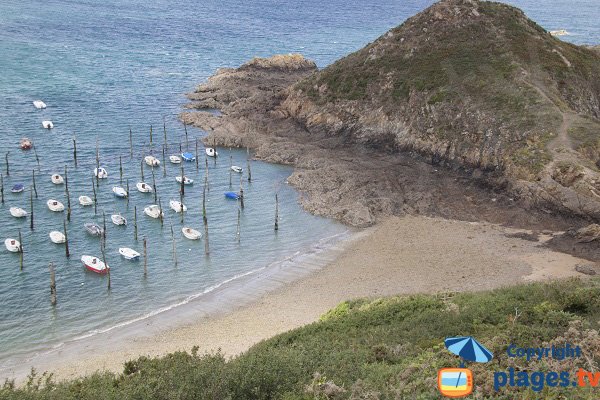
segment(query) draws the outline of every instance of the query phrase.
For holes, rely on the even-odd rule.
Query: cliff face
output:
[[[413,150],[438,162],[495,172],[509,179],[514,190],[532,197],[534,201],[549,200],[562,208],[581,214],[598,216],[598,169],[592,164],[600,159],[600,55],[592,49],[569,44],[556,39],[517,9],[503,4],[470,0],[445,0],[436,4],[383,35],[373,43],[290,87],[280,109],[281,114],[299,121],[309,132],[332,135],[343,135],[349,141],[389,152]],[[575,179],[563,179],[562,174],[571,167],[581,174]]]
[[[358,226],[373,224],[379,215],[410,213],[434,214],[452,218],[504,222],[521,218],[540,221],[545,219],[530,210],[543,210],[544,215],[574,216],[589,219],[600,219],[600,176],[596,162],[600,157],[600,55],[596,50],[576,46],[557,40],[515,8],[497,3],[468,0],[443,0],[363,48],[319,72],[311,62],[296,54],[253,60],[236,69],[221,69],[188,97],[193,101],[187,108],[200,110],[182,114],[181,119],[209,131],[206,144],[256,148],[255,157],[272,162],[292,164],[297,167],[289,181],[305,193],[301,203],[310,211]],[[207,111],[209,107],[222,111],[219,116]]]

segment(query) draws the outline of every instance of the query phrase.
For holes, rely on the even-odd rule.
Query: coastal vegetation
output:
[[[8,381],[0,391],[0,398],[9,400],[34,399],[304,399],[344,399],[439,398],[436,382],[438,368],[458,367],[460,360],[445,349],[443,339],[449,336],[473,335],[494,353],[494,359],[488,364],[468,364],[474,374],[477,398],[597,398],[594,388],[545,388],[537,394],[526,388],[503,388],[497,393],[493,387],[493,373],[513,367],[518,370],[569,371],[573,374],[578,369],[597,370],[600,351],[600,280],[593,278],[521,285],[481,293],[447,293],[352,300],[342,303],[321,317],[319,321],[263,341],[237,357],[228,359],[220,353],[200,354],[196,351],[174,353],[161,358],[140,358],[126,363],[121,374],[99,372],[91,376],[56,384],[50,375],[32,373],[28,382],[21,388]],[[511,343],[527,347],[559,346],[569,343],[581,346],[583,357],[560,360],[548,359],[527,362],[523,359],[507,357],[506,349]]]

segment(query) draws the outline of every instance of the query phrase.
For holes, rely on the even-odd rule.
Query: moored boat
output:
[[[184,185],[189,185],[193,184],[194,181],[186,176],[185,177],[184,175],[183,180]],[[181,184],[182,182],[182,177],[180,176],[176,176],[175,179],[177,182]]]
[[[121,247],[118,251],[120,255],[122,255],[125,259],[130,260],[135,260],[139,259],[140,255],[140,253],[130,248],[125,247]]]
[[[127,191],[123,188],[118,186],[116,186],[112,188],[112,190],[116,197],[122,198],[126,198],[128,195]]]
[[[200,239],[201,235],[202,234],[198,231],[192,228],[188,227],[183,227],[182,230],[183,235],[187,238],[191,240],[196,240]]]
[[[169,204],[171,209],[177,213],[187,211],[187,207],[182,203],[176,200],[170,200]]]
[[[146,164],[152,167],[156,167],[160,165],[160,161],[155,157],[151,155],[149,155],[143,158]]]
[[[218,156],[218,152],[213,148],[206,148],[205,151],[207,156],[211,157],[215,157]]]
[[[35,100],[34,102],[33,100],[33,104],[36,109],[44,109],[48,106],[41,100]]]
[[[57,185],[65,183],[64,182],[64,178],[59,174],[53,174],[51,177],[51,179],[52,183]]]
[[[238,200],[240,197],[241,196],[237,193],[233,192],[225,192],[224,194],[226,198],[231,199]]]
[[[93,236],[101,236],[104,232],[102,228],[97,224],[95,223],[89,222],[84,224],[84,227],[89,234]]]
[[[112,216],[111,214],[111,219],[114,225],[127,225],[127,221],[125,217],[124,217],[120,214],[113,214]]]
[[[21,183],[17,183],[11,188],[11,192],[14,193],[19,193],[24,191],[24,185]]]
[[[229,168],[233,171],[237,173],[242,173],[243,171],[242,167],[234,165],[233,165]]]
[[[31,149],[33,145],[32,141],[28,138],[22,138],[19,145],[22,150],[29,150]]]
[[[50,210],[54,212],[60,212],[64,211],[64,205],[60,202],[56,200],[52,199],[50,199],[47,201],[47,205]]]
[[[16,218],[21,218],[26,217],[28,213],[24,209],[17,207],[10,207],[9,211],[12,216]]]
[[[66,242],[66,238],[64,234],[62,232],[58,231],[51,231],[49,234],[50,239],[53,243],[58,244],[64,243]]]
[[[81,260],[86,268],[91,271],[102,275],[107,273],[110,267],[103,262],[99,258],[87,255],[82,255]]]
[[[144,208],[144,213],[150,217],[155,219],[160,217],[162,215],[162,211],[158,205],[151,205]]]
[[[48,129],[52,129],[54,126],[52,121],[48,120],[43,120],[42,123],[43,128]]]
[[[5,241],[5,246],[8,251],[13,252],[20,252],[21,250],[21,245],[19,241],[15,239],[11,238],[7,238]]]
[[[95,176],[100,179],[106,179],[108,176],[107,172],[105,168],[99,167],[101,168],[95,168],[94,171],[94,176]]]
[[[152,186],[144,182],[138,182],[136,185],[137,190],[140,192],[145,193],[149,193],[153,192],[153,190]]]
[[[89,196],[83,195],[81,196],[79,196],[78,200],[81,205],[84,206],[89,206],[93,205],[93,201]]]
[[[184,161],[189,162],[195,161],[195,155],[189,152],[183,152],[182,154],[181,152],[181,157]]]
[[[182,160],[180,159],[182,158],[176,155],[170,155],[169,158],[170,162],[174,164],[180,164]]]

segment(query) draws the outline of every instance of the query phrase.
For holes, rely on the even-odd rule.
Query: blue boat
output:
[[[231,199],[238,200],[240,197],[238,193],[232,192],[225,192],[224,194],[226,198]]]
[[[181,154],[182,160],[190,162],[195,161],[195,155],[189,152],[184,152]]]
[[[16,193],[18,193],[23,192],[24,188],[24,185],[21,183],[17,183],[19,184],[16,184],[12,187],[11,192]]]

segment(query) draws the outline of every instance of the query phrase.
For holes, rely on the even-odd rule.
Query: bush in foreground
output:
[[[546,388],[540,393],[521,388],[503,388],[499,393],[493,390],[493,372],[512,368],[535,371],[574,371],[580,367],[589,370],[597,370],[600,353],[600,340],[597,329],[600,318],[600,280],[568,280],[544,284],[540,283],[511,287],[488,292],[438,295],[419,295],[344,302],[314,323],[277,336],[256,345],[240,356],[227,361],[220,353],[199,355],[194,348],[191,353],[180,352],[153,359],[143,357],[126,363],[122,374],[100,373],[74,381],[54,383],[48,375],[32,376],[26,386],[17,389],[8,381],[0,391],[0,398],[9,399],[353,399],[439,398],[436,386],[437,370],[444,367],[458,367],[459,359],[444,348],[443,339],[448,336],[473,335],[495,353],[494,361],[484,365],[468,365],[474,372],[477,398],[596,398],[594,389]],[[527,347],[568,343],[581,346],[586,358],[528,362],[506,356],[506,347],[511,343]]]

